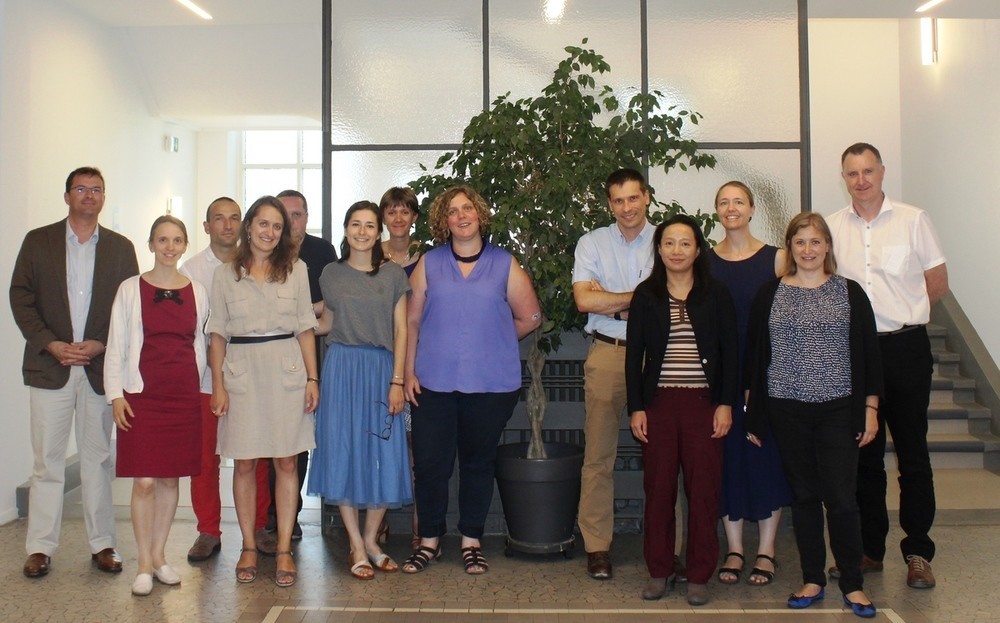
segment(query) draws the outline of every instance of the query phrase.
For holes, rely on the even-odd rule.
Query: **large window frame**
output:
[[[795,0],[797,12],[799,141],[761,141],[699,142],[700,150],[789,150],[798,152],[799,168],[799,197],[801,209],[809,212],[812,208],[808,38],[808,0]],[[452,151],[461,146],[457,143],[425,144],[406,143],[398,144],[337,144],[333,142],[332,125],[333,82],[332,75],[333,0],[323,0],[323,61],[322,92],[323,96],[322,129],[323,144],[329,147],[323,154],[323,170],[322,191],[323,195],[322,228],[323,236],[329,239],[332,234],[333,157],[336,152],[390,151]],[[482,0],[482,109],[487,111],[492,100],[490,76],[490,0]],[[649,93],[648,50],[648,0],[638,0],[640,20],[641,70],[641,92]]]
[[[243,130],[239,135],[240,173],[239,187],[243,204],[246,208],[261,196],[267,194],[275,194],[287,188],[294,189],[304,193],[314,206],[310,211],[310,217],[306,232],[316,235],[323,234],[323,214],[327,211],[317,208],[323,204],[322,181],[323,160],[326,152],[323,148],[322,132],[317,129],[285,129],[257,130]],[[263,161],[247,162],[248,135],[261,135],[266,133],[282,134],[286,138],[295,137],[295,161]],[[292,172],[294,176],[278,188],[259,181],[252,181],[255,177],[259,179],[262,172]],[[315,154],[307,154],[311,145]]]

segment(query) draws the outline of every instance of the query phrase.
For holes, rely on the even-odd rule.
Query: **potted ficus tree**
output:
[[[571,291],[575,243],[585,233],[612,221],[603,186],[607,174],[621,167],[657,168],[667,172],[715,166],[715,157],[698,152],[695,140],[681,138],[685,122],[697,124],[702,115],[673,106],[661,108],[662,93],[637,94],[623,104],[610,86],[598,86],[595,75],[610,72],[610,65],[595,50],[569,45],[550,82],[537,96],[513,100],[508,94],[498,97],[489,109],[473,117],[464,131],[460,149],[443,155],[433,167],[409,185],[425,197],[425,206],[445,188],[466,182],[481,193],[494,210],[489,232],[491,242],[510,251],[532,277],[544,315],[544,324],[531,335],[526,365],[531,379],[525,403],[532,432],[530,442],[501,448],[497,476],[508,526],[508,546],[528,552],[567,551],[572,542],[583,449],[543,442],[542,426],[547,403],[541,376],[547,355],[559,346],[563,333],[582,329],[587,318],[577,311]],[[652,188],[654,219],[675,213],[682,206],[658,202]],[[554,513],[552,536],[546,538],[538,500]],[[552,493],[527,484],[542,482],[554,469]],[[512,470],[519,485],[508,496],[503,480]],[[426,223],[419,223],[415,240],[431,240]],[[697,214],[707,234],[713,226],[714,215]],[[513,494],[527,494],[531,499],[521,503],[510,499]],[[523,518],[511,507],[524,507]],[[567,486],[566,477],[575,478],[575,495],[572,482]]]

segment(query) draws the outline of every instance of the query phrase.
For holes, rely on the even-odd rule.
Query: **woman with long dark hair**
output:
[[[675,508],[679,470],[683,470],[684,488],[688,495],[687,600],[692,606],[708,603],[707,582],[715,570],[719,545],[716,531],[722,471],[722,439],[729,431],[737,391],[738,367],[736,321],[732,299],[724,285],[711,278],[707,243],[696,221],[685,215],[677,215],[661,223],[654,232],[654,263],[651,275],[636,288],[629,311],[626,338],[626,385],[631,432],[642,443],[646,502],[644,518],[644,554],[650,578],[641,595],[645,599],[659,599],[671,584],[674,572]]]
[[[319,322],[319,333],[327,335],[327,353],[322,370],[322,397],[317,416],[317,444],[309,480],[308,493],[322,495],[325,504],[337,504],[350,541],[350,573],[361,581],[374,579],[373,567],[385,572],[397,572],[398,566],[379,546],[380,525],[388,508],[398,508],[412,501],[407,439],[400,416],[404,408],[403,373],[406,349],[406,294],[411,288],[402,267],[384,260],[380,240],[382,225],[379,207],[368,201],[358,201],[346,211],[340,260],[326,266],[320,278],[324,307]],[[359,516],[360,508],[366,509],[363,528]]]
[[[300,484],[296,468],[297,454],[315,447],[313,413],[319,398],[314,330],[316,326],[305,263],[297,259],[286,210],[279,199],[266,195],[253,203],[243,219],[241,238],[234,261],[218,267],[214,277],[211,303],[209,363],[213,379],[212,411],[220,418],[218,436],[220,454],[234,459],[233,491],[243,544],[235,575],[240,583],[252,582],[258,574],[255,534],[256,461],[273,457],[276,473],[277,546],[275,583],[283,588],[295,584],[297,573],[290,547]]]

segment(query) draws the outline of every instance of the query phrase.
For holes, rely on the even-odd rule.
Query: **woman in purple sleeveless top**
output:
[[[408,307],[408,332],[404,387],[406,399],[412,404],[412,437],[420,545],[401,567],[404,573],[419,573],[441,555],[439,539],[447,530],[448,483],[458,455],[460,476],[458,526],[465,572],[474,575],[485,573],[489,566],[482,553],[480,541],[492,497],[497,442],[517,402],[521,386],[518,341],[542,324],[539,304],[529,277],[509,253],[488,243],[484,237],[490,214],[485,200],[469,186],[457,186],[444,192],[433,201],[428,218],[434,238],[442,244],[422,256],[411,277],[412,294]]]

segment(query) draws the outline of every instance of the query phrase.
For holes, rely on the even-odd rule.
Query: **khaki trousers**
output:
[[[625,347],[596,341],[591,346],[584,368],[585,410],[585,447],[578,520],[586,552],[609,551],[614,529],[614,500],[613,477],[622,413],[626,405],[625,368]]]

